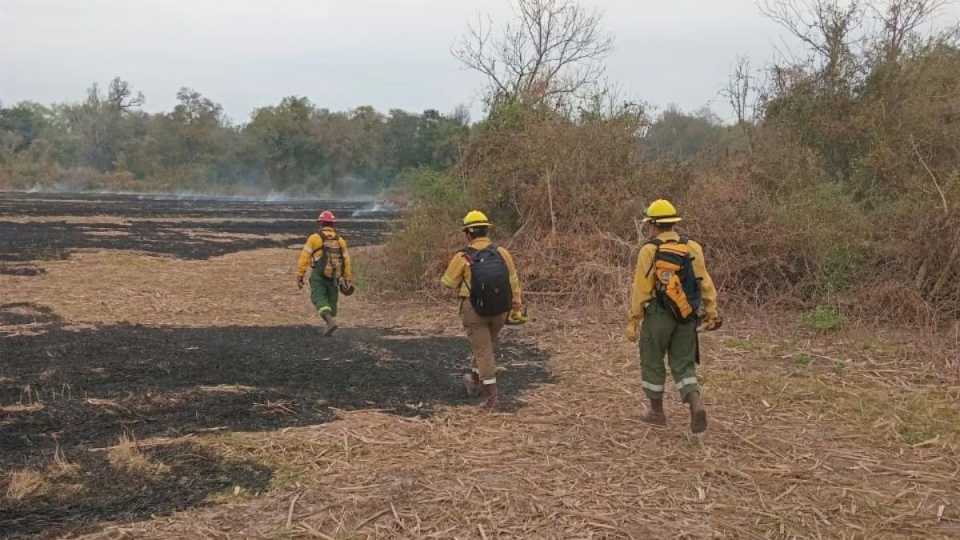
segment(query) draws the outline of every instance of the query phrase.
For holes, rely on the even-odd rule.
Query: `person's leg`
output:
[[[479,316],[468,302],[465,302],[463,308],[463,318],[465,330],[472,349],[475,367],[484,393],[489,397],[491,386],[495,393],[496,371],[493,355],[493,346],[490,322],[488,318]]]
[[[666,425],[666,418],[663,407],[663,400],[666,378],[666,370],[664,364],[664,356],[669,347],[672,334],[676,323],[671,314],[654,301],[647,307],[642,325],[639,346],[641,365],[641,376],[643,389],[650,402],[649,411],[640,419],[648,423],[661,426]]]
[[[473,351],[473,343],[469,335],[469,329],[473,326],[479,323],[477,315],[472,309],[468,309],[469,305],[469,301],[465,299],[461,299],[460,314],[463,325],[471,344],[471,371],[463,376],[463,382],[467,396],[471,398],[475,398],[479,396],[482,386],[480,379],[477,358]]]
[[[327,288],[323,277],[316,272],[311,274],[309,281],[311,292],[311,300],[318,314],[322,317],[332,311],[329,301]]]
[[[489,355],[485,356],[482,361],[485,365],[479,368],[481,381],[483,385],[482,392],[487,398],[484,408],[492,409],[497,406],[499,399],[499,391],[496,376],[497,372],[496,359],[496,349],[498,342],[498,337],[506,322],[506,314],[501,315],[485,317],[490,334],[489,347]],[[487,377],[486,373],[493,374]]]
[[[317,272],[311,275],[310,281],[311,289],[311,298],[318,313],[324,320],[326,324],[324,335],[330,336],[338,327],[335,320],[337,296],[338,291],[334,281],[323,276]]]
[[[704,432],[707,426],[707,419],[701,396],[700,388],[696,373],[697,337],[697,321],[685,322],[687,323],[678,324],[670,344],[669,353],[669,363],[672,376],[683,401],[689,405],[691,417],[691,430],[695,433]]]
[[[338,281],[334,279],[326,279],[327,294],[331,311],[331,315],[336,318],[338,314],[339,290]]]

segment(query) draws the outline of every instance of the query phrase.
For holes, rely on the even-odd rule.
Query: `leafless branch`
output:
[[[598,81],[603,72],[602,61],[612,49],[613,42],[611,37],[602,32],[600,13],[585,10],[573,0],[515,0],[516,21],[507,25],[494,38],[491,23],[472,25],[452,50],[453,55],[465,66],[482,74],[487,78],[489,87],[488,99],[521,99],[535,103],[564,98]]]
[[[950,0],[885,0],[882,7],[878,7],[876,3],[868,3],[869,8],[882,23],[883,31],[883,51],[885,60],[889,62],[895,61],[903,51],[905,44],[918,28],[943,8],[950,3]]]
[[[820,60],[822,65],[821,69],[823,77],[830,82],[838,81],[850,58],[854,35],[862,22],[863,7],[860,0],[842,3],[838,0],[762,0],[759,5],[763,14],[778,24],[813,51]]]
[[[928,165],[920,152],[915,139],[912,134],[910,139],[915,154],[919,162],[928,174],[940,197],[945,214],[949,215],[949,208],[946,196],[935,174]]]

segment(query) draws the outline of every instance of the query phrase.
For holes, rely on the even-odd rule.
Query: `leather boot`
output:
[[[463,384],[468,398],[475,398],[480,395],[482,388],[477,372],[470,372],[463,375]]]
[[[326,324],[326,328],[324,334],[326,336],[331,336],[338,328],[334,317],[329,313],[326,312],[321,315],[324,320]]]
[[[707,427],[707,417],[701,396],[698,390],[688,394],[687,401],[689,406],[691,419],[691,431],[696,434],[704,432]]]
[[[482,405],[482,408],[486,410],[492,410],[496,408],[498,404],[498,394],[497,383],[491,384],[483,384],[482,394],[487,398]]]
[[[663,407],[663,399],[651,399],[647,411],[640,419],[643,422],[660,427],[664,427],[667,425],[667,421]]]

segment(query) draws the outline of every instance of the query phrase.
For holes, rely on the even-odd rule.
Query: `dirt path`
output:
[[[954,537],[960,534],[959,389],[932,372],[918,369],[914,346],[887,336],[813,335],[798,327],[752,325],[734,316],[726,329],[705,338],[704,380],[712,427],[703,440],[687,436],[686,416],[674,396],[668,405],[671,427],[658,431],[638,423],[643,401],[634,349],[620,339],[620,326],[534,305],[535,322],[506,336],[503,361],[508,405],[500,414],[482,414],[460,399],[453,376],[468,354],[450,303],[384,301],[359,295],[344,303],[345,332],[330,340],[318,338],[305,294],[296,292],[291,275],[293,249],[249,250],[198,262],[112,251],[74,253],[69,259],[44,261],[39,276],[0,275],[0,367],[1,531],[8,536],[87,535],[92,538],[635,538]]]

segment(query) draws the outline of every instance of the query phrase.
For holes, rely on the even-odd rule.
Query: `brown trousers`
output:
[[[463,324],[473,352],[472,367],[479,376],[483,384],[496,384],[496,373],[495,350],[498,335],[505,323],[507,314],[503,314],[495,316],[484,316],[478,315],[468,299],[463,299],[460,308]]]

